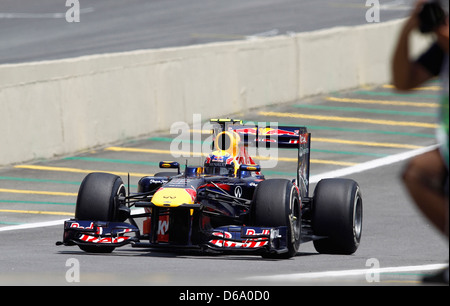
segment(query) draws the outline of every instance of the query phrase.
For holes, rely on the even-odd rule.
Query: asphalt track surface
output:
[[[377,88],[362,88],[249,111],[233,115],[248,121],[306,125],[313,134],[312,151],[312,179],[317,181],[321,176],[338,175],[354,179],[361,185],[364,201],[364,214],[362,242],[357,252],[352,256],[318,255],[311,243],[302,245],[297,256],[289,260],[271,260],[253,256],[202,256],[156,252],[125,247],[106,255],[83,253],[76,247],[56,247],[55,242],[62,239],[62,221],[74,216],[76,196],[80,183],[86,174],[93,171],[115,172],[126,180],[126,173],[131,173],[131,189],[135,188],[140,177],[158,171],[157,162],[170,157],[170,144],[175,135],[170,135],[168,131],[70,156],[0,168],[0,285],[7,285],[327,285],[421,285],[420,278],[448,264],[448,242],[440,236],[413,206],[398,177],[409,157],[435,144],[434,129],[438,84],[432,83],[407,95],[394,93],[388,84]],[[286,33],[307,31],[332,27],[364,24],[367,9],[361,1],[230,0],[226,1],[143,1],[81,0],[81,23],[66,23],[64,0],[1,0],[0,5],[0,63],[12,63],[63,58],[91,54],[179,46]],[[295,153],[283,150],[276,168],[267,169],[265,176],[293,178]],[[412,1],[382,1],[381,22],[405,17]],[[70,269],[74,261],[79,264],[80,282],[70,282]],[[193,138],[199,135],[192,134],[187,143],[194,149]],[[200,158],[188,158],[190,163],[198,163]]]
[[[153,48],[172,47],[240,39],[244,39],[250,36],[262,36],[310,31],[338,26],[349,26],[366,24],[366,1],[362,0],[199,0],[192,1],[180,0],[80,0],[80,22],[70,23],[66,21],[66,14],[69,9],[65,0],[1,0],[0,5],[0,63],[14,63],[64,58],[85,55]],[[380,22],[406,17],[414,0],[381,0]]]
[[[347,171],[339,174],[356,180],[361,186],[364,203],[363,231],[361,245],[355,254],[348,256],[318,254],[311,243],[302,245],[297,256],[288,260],[272,260],[250,255],[199,256],[194,254],[155,252],[126,246],[106,255],[84,253],[76,247],[55,246],[55,242],[62,239],[62,220],[73,217],[79,184],[87,173],[94,171],[116,172],[126,180],[126,172],[131,174],[130,188],[135,190],[140,175],[158,172],[157,162],[170,158],[170,146],[172,139],[178,136],[165,131],[143,138],[55,159],[0,168],[0,284],[5,285],[131,285],[319,285],[420,285],[421,278],[447,264],[449,255],[448,244],[418,212],[405,192],[399,177],[408,157],[435,144],[434,137],[439,83],[433,82],[407,94],[398,94],[388,84],[375,88],[362,88],[310,98],[292,103],[270,106],[232,115],[248,121],[306,125],[312,133],[312,181],[317,181],[321,174],[332,175],[334,170]],[[265,170],[266,177],[295,177],[295,151],[280,150],[277,167]],[[80,282],[71,283],[65,279],[73,261],[78,262]],[[194,129],[185,143],[195,150],[193,141],[200,131]],[[187,158],[190,164],[201,162],[199,157]],[[186,158],[180,158],[183,165]]]

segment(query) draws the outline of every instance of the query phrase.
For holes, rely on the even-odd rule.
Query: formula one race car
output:
[[[306,127],[267,127],[244,125],[241,120],[213,119],[213,150],[206,158],[202,166],[185,166],[183,173],[178,162],[160,162],[160,168],[174,170],[144,177],[139,180],[137,193],[130,193],[119,176],[106,173],[92,173],[86,176],[79,189],[74,219],[65,222],[63,241],[56,244],[69,246],[77,245],[86,252],[108,253],[121,246],[129,244],[142,248],[223,253],[250,253],[272,258],[290,258],[296,254],[301,243],[313,241],[316,250],[321,253],[351,254],[356,251],[360,243],[362,227],[362,200],[360,188],[355,181],[347,179],[323,179],[316,185],[314,197],[309,197],[309,169],[311,136]],[[248,153],[249,146],[260,147],[292,148],[298,150],[297,176],[295,180],[281,179],[265,179],[260,167]],[[140,214],[130,214],[132,206],[144,208]],[[135,221],[142,220],[140,225]]]

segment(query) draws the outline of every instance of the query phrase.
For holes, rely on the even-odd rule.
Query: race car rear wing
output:
[[[283,126],[278,126],[275,122],[270,125],[250,124],[244,124],[241,120],[227,119],[211,119],[211,123],[219,124],[222,131],[232,131],[236,133],[240,136],[240,141],[245,145],[254,145],[257,147],[262,147],[274,149],[298,149],[297,175],[297,183],[301,197],[309,197],[310,156],[311,134],[308,132],[307,127]]]

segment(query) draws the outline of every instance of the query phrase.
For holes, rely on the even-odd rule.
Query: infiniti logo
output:
[[[240,186],[236,186],[234,190],[234,193],[235,197],[239,198],[241,197],[243,192],[241,187]]]

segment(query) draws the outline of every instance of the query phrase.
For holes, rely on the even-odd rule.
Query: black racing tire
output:
[[[315,240],[314,245],[315,249],[320,253],[327,254],[340,254],[349,255],[354,253],[358,248],[360,243],[362,231],[363,208],[363,204],[361,192],[359,185],[354,181],[349,179],[323,179],[316,185],[313,201],[312,228],[315,235],[328,237],[323,239]]]
[[[81,184],[78,194],[75,212],[75,218],[79,220],[105,221],[108,222],[122,222],[124,217],[120,213],[118,207],[119,205],[118,196],[126,196],[126,190],[122,180],[120,177],[112,174],[104,173],[89,173],[84,179]],[[80,245],[79,248],[87,252],[100,253],[111,253],[115,248],[106,246],[92,246]]]
[[[262,254],[266,258],[272,258],[285,259],[290,258],[296,255],[300,246],[301,234],[301,205],[297,188],[291,181],[284,179],[269,179],[259,183],[254,194],[251,213],[252,219],[252,224],[255,226],[274,227],[287,226],[287,242],[288,252],[280,254]]]
[[[126,190],[122,180],[119,176],[107,173],[90,173],[85,177],[80,186],[77,199],[75,213],[75,218],[81,220],[107,221],[114,222],[122,222],[119,215],[117,196],[121,195],[126,196]]]

